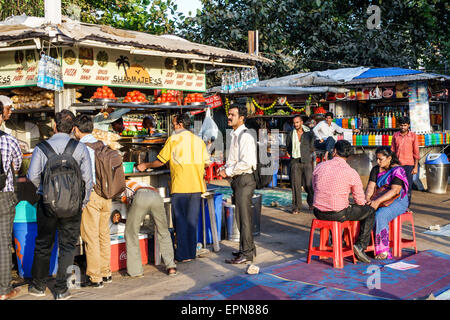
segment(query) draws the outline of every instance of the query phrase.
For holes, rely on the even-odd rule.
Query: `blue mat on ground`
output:
[[[398,259],[379,261],[373,260],[371,265],[359,263],[354,264],[345,259],[345,267],[341,269],[333,269],[331,259],[321,260],[313,259],[309,265],[304,258],[261,269],[259,275],[242,275],[210,285],[200,290],[175,298],[179,300],[322,300],[389,300],[393,299],[410,300],[421,297],[427,296],[432,293],[436,296],[450,289],[450,256],[435,250],[426,250],[414,255],[412,251],[408,251],[409,256]],[[368,280],[374,274],[367,269],[375,265],[380,268],[380,289],[369,289]],[[384,266],[399,261],[420,266],[418,268],[401,271]]]

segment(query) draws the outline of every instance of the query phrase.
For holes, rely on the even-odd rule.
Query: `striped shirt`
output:
[[[351,192],[357,205],[366,205],[365,196],[361,179],[358,173],[352,168],[348,164],[343,158],[335,157],[332,160],[326,161],[319,164],[314,170],[312,180],[314,192],[314,199],[313,206],[319,210],[324,212],[333,211],[337,212],[349,207],[349,194]]]
[[[14,192],[14,173],[11,169],[11,164],[12,162],[15,171],[19,171],[22,163],[22,153],[19,145],[17,140],[10,135],[6,134],[0,137],[0,148],[2,160],[3,168],[4,172],[7,173],[6,185],[2,192]]]
[[[121,199],[122,202],[127,204],[131,204],[135,195],[135,194],[138,190],[143,188],[146,189],[151,189],[151,190],[156,192],[159,194],[157,189],[147,184],[140,182],[132,180],[127,180],[126,183],[126,188],[122,194]]]

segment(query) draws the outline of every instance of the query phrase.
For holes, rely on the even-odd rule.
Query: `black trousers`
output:
[[[253,238],[253,216],[252,199],[256,185],[253,174],[243,174],[232,178],[231,187],[233,191],[232,201],[235,206],[236,223],[240,233],[240,253],[244,256],[251,261],[256,254],[256,250]]]
[[[406,173],[409,186],[408,189],[408,196],[409,206],[411,206],[412,189],[413,183],[413,178],[412,171],[414,167],[415,166],[409,165],[408,165],[403,166],[403,167]]]
[[[363,206],[354,204],[340,211],[336,212],[323,212],[315,208],[314,209],[314,214],[317,219],[323,220],[344,222],[345,221],[360,221],[360,233],[358,238],[355,244],[358,244],[365,250],[368,245],[369,245],[371,232],[373,229],[375,221],[375,209],[370,206],[366,205]]]
[[[78,241],[80,233],[81,214],[68,218],[58,218],[51,213],[46,211],[42,204],[42,198],[40,198],[37,208],[37,221],[38,233],[36,239],[33,264],[32,269],[32,284],[37,288],[41,290],[45,290],[49,273],[51,253],[53,248],[56,231],[58,231],[58,243],[59,247],[58,266],[55,289],[56,293],[64,292],[67,288],[67,280],[70,274],[67,273],[67,268],[73,264],[76,245]]]
[[[309,206],[313,205],[314,192],[312,186],[312,169],[311,162],[305,163],[301,163],[300,159],[292,159],[290,165],[290,174],[292,194],[292,210],[300,210],[302,203],[302,185],[307,195],[307,202]]]

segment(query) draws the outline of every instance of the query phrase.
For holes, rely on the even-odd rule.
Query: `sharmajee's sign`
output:
[[[121,87],[157,89],[166,89],[201,92],[206,92],[206,79],[203,65],[193,64],[186,60],[170,58],[136,55],[132,55],[124,51],[85,47],[62,48],[62,63],[63,83],[68,84],[73,84],[99,86]],[[0,52],[0,88],[28,86],[33,86],[37,84],[38,64],[40,58],[37,50],[15,50],[17,51]]]

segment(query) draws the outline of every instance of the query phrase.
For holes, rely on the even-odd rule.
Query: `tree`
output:
[[[175,29],[175,20],[183,18],[182,14],[176,11],[178,7],[173,0],[62,0],[62,11],[63,15],[72,16],[78,13],[80,21],[88,23],[108,25],[118,28],[148,32],[154,34],[158,34],[173,33]],[[1,21],[12,15],[44,16],[44,0],[0,0],[0,9]]]
[[[354,66],[381,67],[392,66],[410,68],[424,67],[429,71],[444,72],[449,60],[448,21],[449,4],[445,1],[437,0],[395,0],[391,1],[337,0],[210,0],[202,0],[203,8],[194,18],[186,18],[180,25],[180,35],[194,41],[240,51],[247,51],[247,30],[260,30],[260,54],[275,61],[275,65],[260,68],[260,73],[266,78],[313,70],[320,70]],[[377,4],[381,10],[381,24],[379,29],[368,29],[367,20],[370,16],[366,9],[373,4]]]

